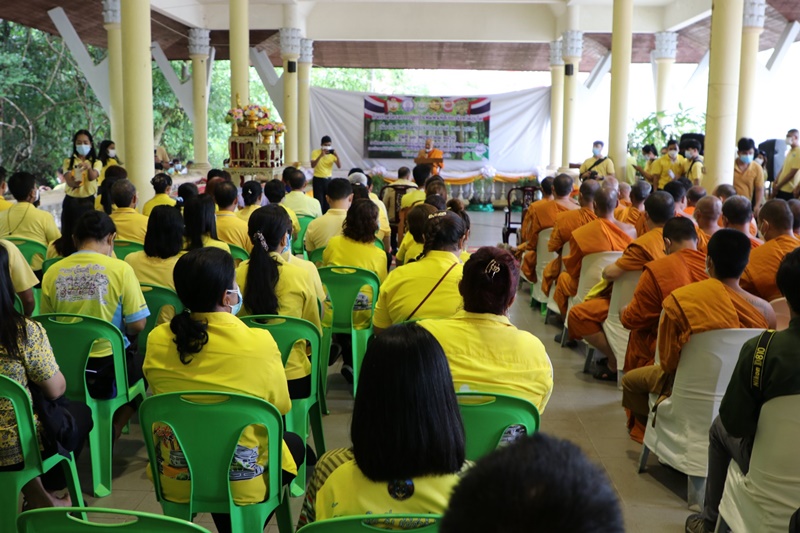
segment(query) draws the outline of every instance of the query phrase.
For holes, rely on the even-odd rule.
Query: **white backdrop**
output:
[[[491,107],[489,151],[491,158],[487,161],[467,161],[445,160],[446,171],[474,171],[488,165],[504,173],[528,173],[548,164],[549,153],[550,103],[550,87],[541,87],[514,92],[491,95]],[[364,117],[364,93],[311,87],[311,126],[312,148],[317,148],[323,135],[329,135],[342,163],[343,170],[354,167],[367,169],[381,165],[392,172],[402,166],[413,166],[413,161],[400,159],[366,159],[363,153]]]

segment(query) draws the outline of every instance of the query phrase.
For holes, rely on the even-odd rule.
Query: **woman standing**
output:
[[[72,155],[64,161],[62,169],[66,183],[64,205],[79,203],[86,203],[93,207],[98,187],[98,179],[103,168],[103,164],[96,154],[91,134],[87,129],[77,130],[73,137]]]

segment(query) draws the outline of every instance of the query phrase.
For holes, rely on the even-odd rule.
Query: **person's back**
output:
[[[137,212],[135,208],[137,201],[137,193],[133,184],[128,179],[123,179],[114,183],[111,189],[111,198],[113,203],[116,207],[112,212],[110,216],[117,229],[117,234],[116,239],[121,240],[131,241],[143,244],[147,231],[148,218]]]
[[[170,196],[172,189],[172,179],[167,173],[158,173],[152,178],[150,182],[154,189],[155,196],[148,201],[143,205],[142,214],[145,216],[149,216],[154,208],[161,205],[175,206],[177,201]]]
[[[173,269],[177,261],[183,253],[183,221],[178,210],[168,205],[157,205],[153,209],[148,220],[148,230],[145,238],[143,251],[135,252],[127,255],[124,261],[132,267],[139,282],[168,288],[174,291]]]
[[[216,186],[214,192],[214,199],[218,208],[216,215],[216,225],[217,237],[222,241],[242,248],[249,251],[253,248],[247,233],[247,223],[235,214],[235,210],[238,203],[238,191],[236,187],[233,183],[225,181]]]
[[[330,207],[326,213],[309,224],[304,239],[305,249],[310,252],[327,246],[330,239],[334,236],[341,234],[343,223],[353,198],[352,186],[348,180],[340,178],[335,178],[328,181],[326,198]]]
[[[285,180],[292,190],[283,198],[281,203],[292,210],[298,216],[303,216],[316,218],[322,216],[322,209],[319,201],[311,196],[308,196],[303,190],[306,184],[306,178],[302,171],[298,169],[292,169],[291,173]]]
[[[215,247],[230,252],[230,248],[228,244],[218,239],[216,227],[215,205],[213,197],[206,193],[189,199],[184,205],[184,216],[185,230],[184,249],[188,251],[194,249],[205,247]]]

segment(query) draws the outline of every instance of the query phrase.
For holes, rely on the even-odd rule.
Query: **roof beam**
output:
[[[267,54],[263,50],[259,50],[255,47],[251,47],[249,57],[262,83],[279,115],[283,114],[284,106],[282,76],[279,77]]]
[[[793,21],[787,23],[766,66],[767,70],[771,72],[778,69],[790,47],[794,43],[797,36],[800,31],[800,23]]]
[[[611,65],[611,52],[607,51],[605,55],[597,62],[586,81],[585,86],[590,92],[595,90],[605,75],[610,71]]]

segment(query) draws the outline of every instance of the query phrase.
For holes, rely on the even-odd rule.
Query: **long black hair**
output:
[[[104,166],[106,166],[109,159],[113,159],[115,161],[119,164],[122,164],[117,156],[111,157],[108,152],[111,145],[115,145],[114,141],[110,140],[103,140],[100,144],[98,152],[99,152],[98,157]]]
[[[213,239],[217,239],[215,211],[215,203],[213,198],[208,194],[202,194],[189,200],[185,203],[184,210],[185,237],[188,239],[187,249],[191,250],[203,247],[203,237],[208,236]]]
[[[26,321],[24,316],[17,311],[14,307],[16,293],[11,279],[9,265],[9,254],[5,246],[15,246],[9,242],[0,246],[0,348],[13,359],[22,360],[22,347],[27,339]]]
[[[173,340],[176,344],[180,360],[185,365],[191,363],[194,354],[199,353],[208,342],[207,321],[192,319],[191,312],[203,313],[214,311],[226,292],[234,286],[235,268],[232,256],[224,250],[213,247],[193,249],[178,260],[173,271],[173,278],[177,294],[185,308],[184,312],[175,315],[170,322],[170,329],[175,336]]]
[[[54,241],[54,247],[59,256],[66,257],[77,251],[73,238],[74,231],[78,221],[83,214],[94,210],[93,206],[85,203],[77,202],[73,202],[64,204],[61,216],[61,236]]]
[[[113,210],[113,204],[111,191],[115,183],[124,179],[127,179],[128,175],[127,171],[122,165],[115,165],[106,169],[103,182],[98,186],[98,193],[100,197],[100,202],[105,213],[110,215]]]
[[[93,166],[97,159],[97,154],[94,145],[93,138],[90,132],[85,129],[80,129],[74,135],[72,141],[72,150],[68,170],[73,167],[75,159],[80,157],[76,149],[76,142],[79,135],[86,135],[90,142],[90,152],[84,157],[89,160]]]
[[[292,222],[286,210],[278,204],[271,204],[254,211],[248,222],[248,233],[253,244],[253,249],[250,256],[243,303],[246,308],[253,314],[278,314],[279,303],[275,289],[279,278],[278,262],[269,252],[280,252],[279,247],[284,236],[292,230]]]
[[[373,481],[404,480],[421,476],[453,474],[461,470],[465,459],[465,436],[448,362],[441,346],[431,333],[415,323],[406,323],[393,326],[372,339],[367,349],[361,369],[351,425],[351,437],[356,463],[367,478]]]
[[[183,220],[179,211],[172,206],[160,205],[153,208],[148,219],[147,230],[144,241],[144,251],[147,256],[167,259],[180,253],[183,247],[183,235],[184,231]]]
[[[418,261],[425,256],[429,251],[438,250],[448,250],[457,249],[459,241],[463,238],[466,232],[466,225],[462,217],[451,211],[441,211],[428,215],[428,220],[424,223],[423,236],[424,240],[423,251],[417,258]]]

